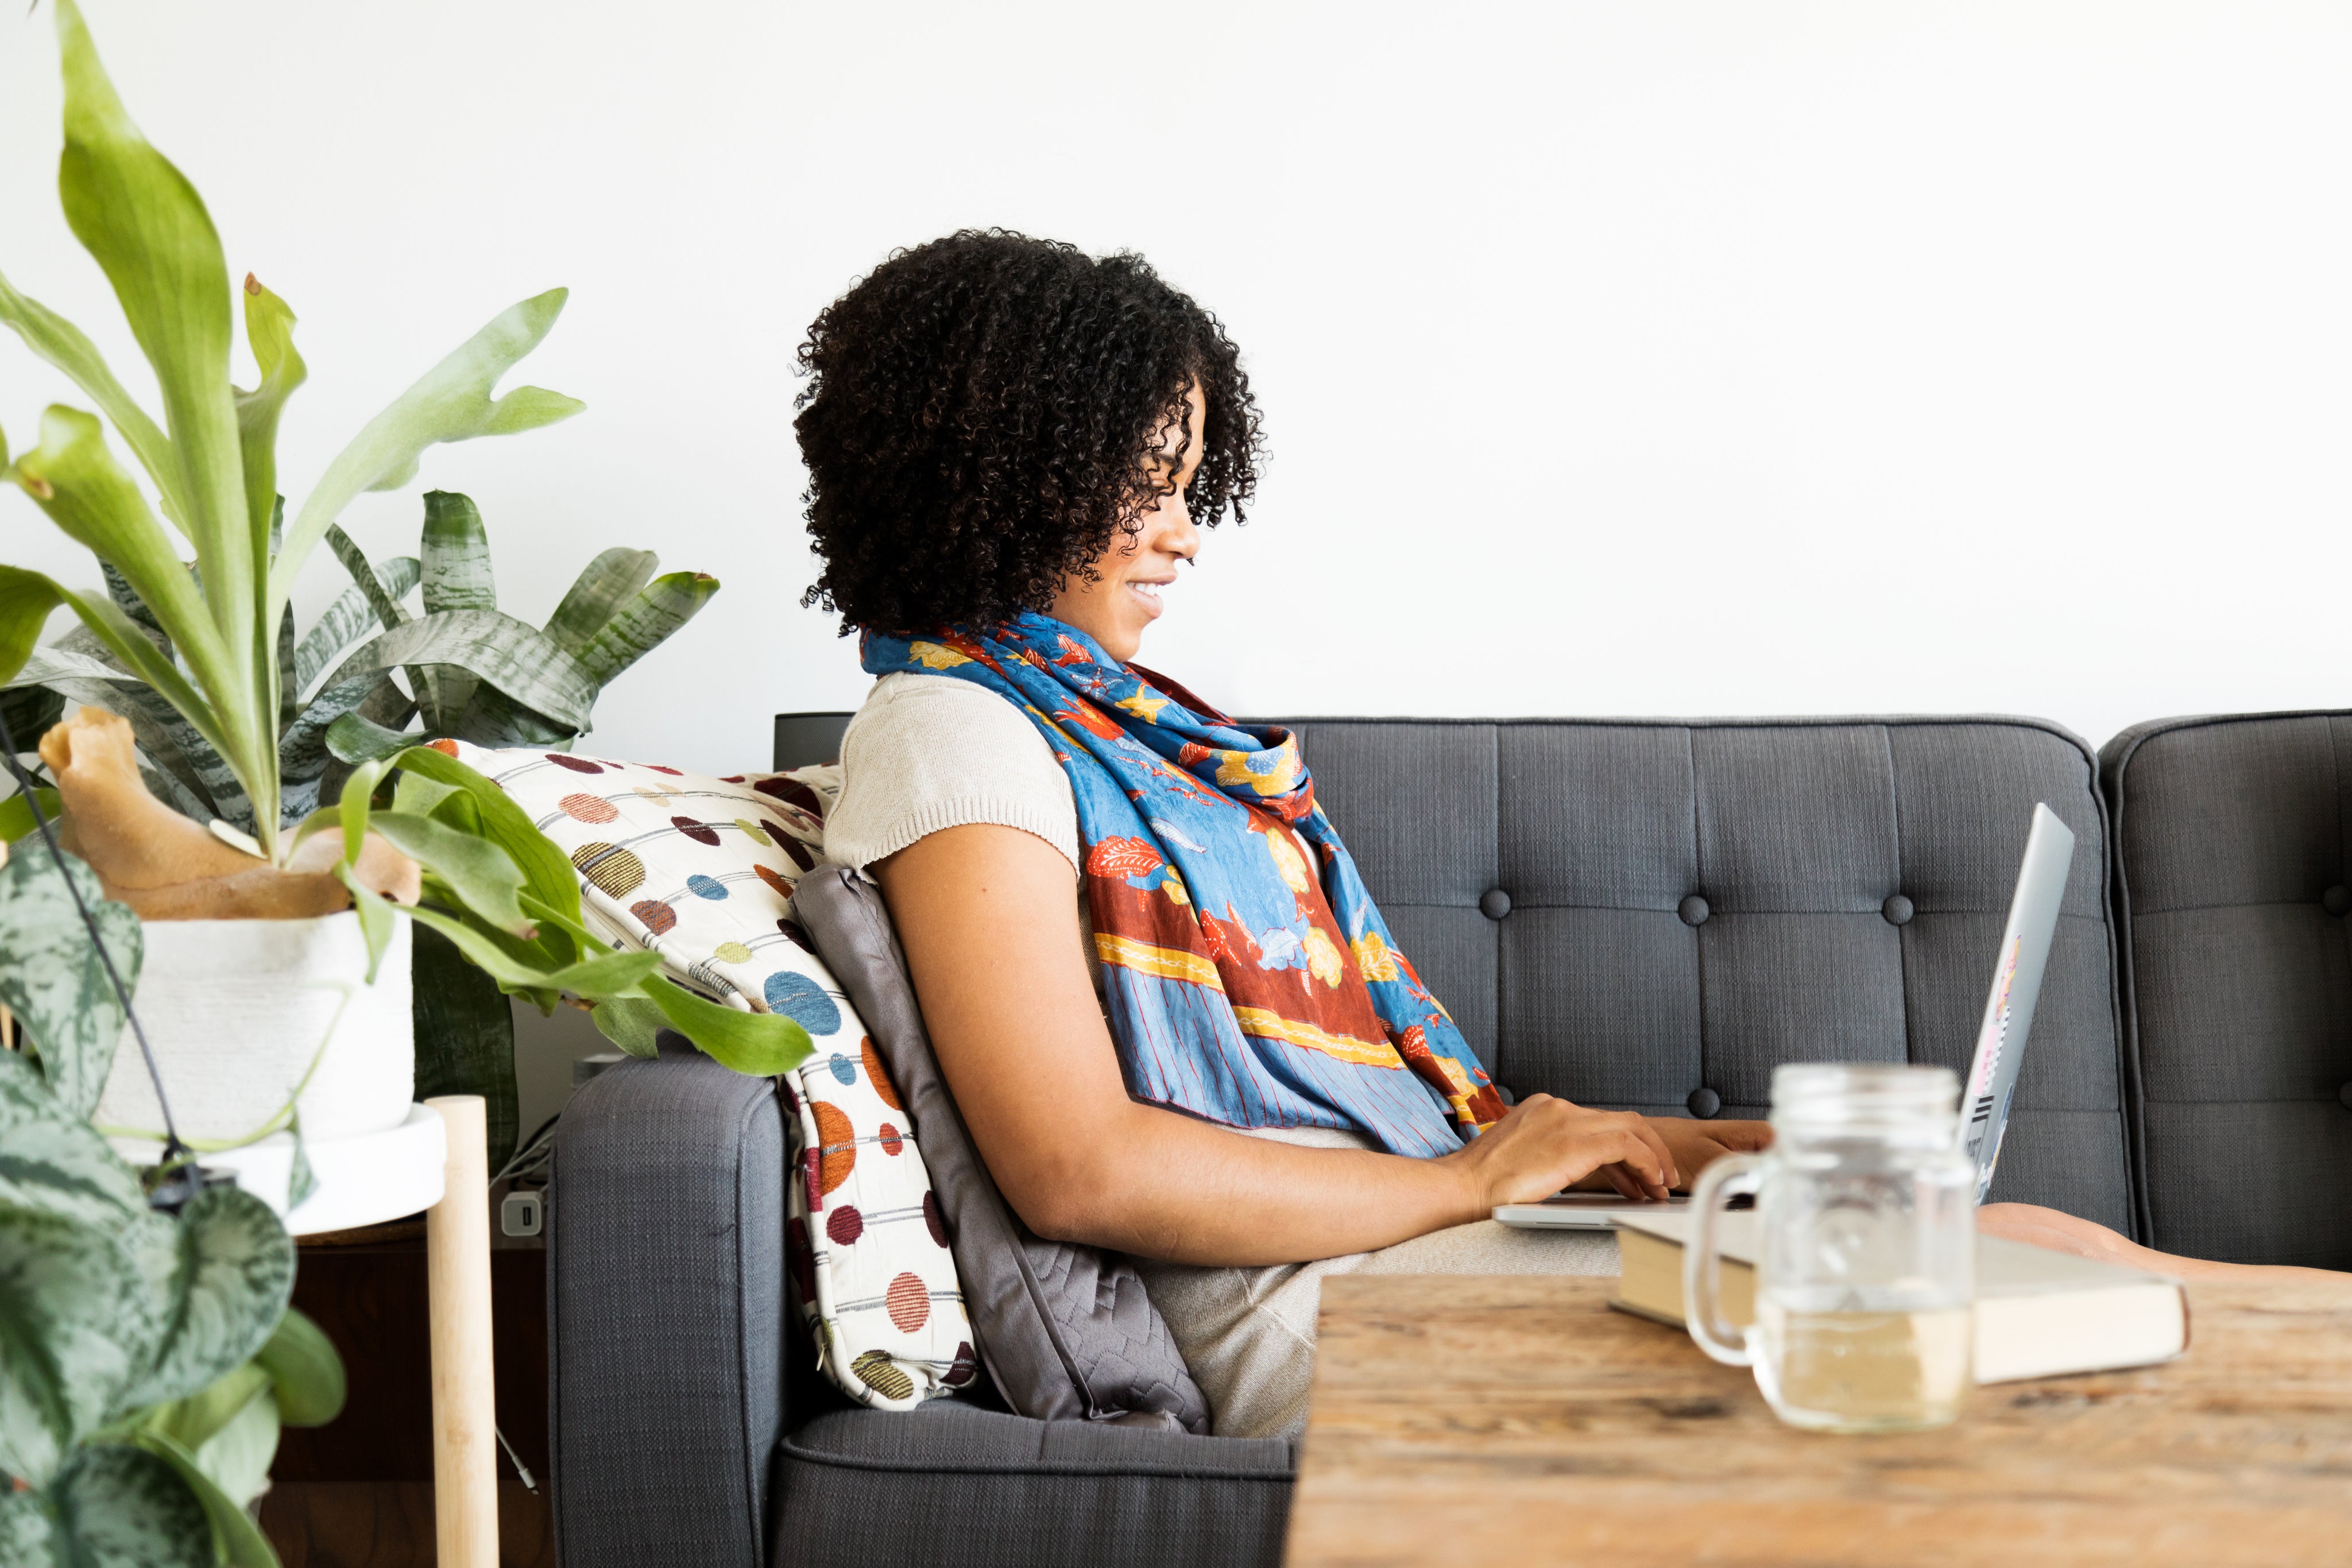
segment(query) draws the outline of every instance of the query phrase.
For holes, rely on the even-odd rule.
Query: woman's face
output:
[[[1150,463],[1152,478],[1164,486],[1172,477],[1173,489],[1139,517],[1135,531],[1118,533],[1093,563],[1095,581],[1076,573],[1066,580],[1047,613],[1090,634],[1115,660],[1124,663],[1137,654],[1144,630],[1163,612],[1160,591],[1175,580],[1177,564],[1196,555],[1201,538],[1188,514],[1186,494],[1202,454],[1203,397],[1197,384],[1186,392],[1189,421],[1170,423]]]

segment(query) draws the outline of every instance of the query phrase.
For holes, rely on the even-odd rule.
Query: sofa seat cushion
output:
[[[1150,1562],[1229,1565],[1279,1563],[1297,1449],[1290,1440],[1216,1438],[1111,1423],[1045,1422],[985,1410],[949,1398],[901,1415],[847,1409],[819,1416],[780,1442],[772,1487],[772,1568],[866,1568],[877,1560],[956,1563],[976,1568]]]

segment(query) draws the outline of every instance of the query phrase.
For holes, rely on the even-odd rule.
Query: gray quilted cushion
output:
[[[793,909],[870,1030],[914,1122],[942,1213],[982,1357],[1008,1404],[1020,1416],[1045,1420],[1115,1420],[1161,1425],[1205,1435],[1210,1420],[1207,1404],[1131,1263],[1119,1254],[1040,1239],[1010,1210],[985,1168],[939,1072],[892,926],[877,891],[840,867],[824,864],[801,879]]]

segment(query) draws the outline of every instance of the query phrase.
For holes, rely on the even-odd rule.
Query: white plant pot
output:
[[[133,998],[181,1134],[186,1139],[235,1139],[253,1135],[276,1114],[309,1072],[298,1106],[304,1141],[323,1142],[383,1132],[404,1123],[414,1096],[410,921],[399,917],[373,987],[366,984],[367,954],[356,913],[306,919],[146,922],[143,925],[144,958]],[[152,1158],[165,1124],[136,1038],[126,1026],[95,1116],[131,1158]],[[154,1135],[135,1153],[120,1133],[126,1128]]]

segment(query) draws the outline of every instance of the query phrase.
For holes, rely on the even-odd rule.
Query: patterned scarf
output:
[[[1013,703],[1037,726],[1067,773],[1075,800],[1097,953],[1104,967],[1110,1023],[1130,1096],[1235,1127],[1328,1126],[1364,1134],[1392,1153],[1426,1156],[1448,1152],[1503,1115],[1505,1107],[1458,1029],[1394,944],[1348,852],[1319,806],[1295,738],[1280,727],[1240,726],[1164,677],[1112,661],[1089,636],[1042,614],[1027,612],[981,633],[959,627],[911,641],[866,632],[861,653],[868,673],[932,673],[975,682]],[[1311,870],[1300,838],[1321,863]]]

